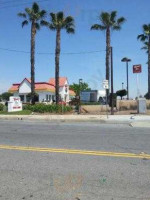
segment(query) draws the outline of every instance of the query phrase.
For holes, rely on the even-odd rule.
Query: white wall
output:
[[[46,101],[46,95],[56,95],[54,93],[50,92],[37,92],[39,96],[39,102],[43,102],[43,100]],[[52,100],[51,99],[51,101],[52,101]]]
[[[66,91],[66,87],[64,87],[66,86],[60,87],[59,92],[63,101],[65,100],[65,94],[66,96],[66,102],[69,102],[69,85],[68,81],[66,81],[65,84],[66,85],[68,86],[67,89],[67,93]]]
[[[19,89],[19,93],[24,94],[32,93],[31,92],[31,84],[26,80],[24,80],[22,84],[21,84]]]

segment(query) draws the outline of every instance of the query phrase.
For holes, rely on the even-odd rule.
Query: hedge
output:
[[[69,112],[73,109],[72,108],[71,106],[65,106],[53,104],[51,105],[47,105],[40,103],[42,104],[37,104],[33,105],[29,104],[23,106],[24,111],[25,110],[29,110],[33,112],[42,113],[56,113]]]
[[[0,111],[3,111],[4,109],[4,105],[2,104],[0,104]]]

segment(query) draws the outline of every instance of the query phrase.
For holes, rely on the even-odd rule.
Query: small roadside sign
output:
[[[109,84],[108,80],[104,80],[103,83],[103,88],[105,89],[109,89]]]
[[[141,73],[142,71],[142,67],[139,63],[138,65],[133,65],[133,73]]]

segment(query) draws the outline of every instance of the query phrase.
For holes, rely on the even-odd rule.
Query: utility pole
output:
[[[114,103],[113,96],[114,92],[113,81],[113,47],[111,47],[111,115],[114,115]]]
[[[81,112],[81,99],[80,95],[81,91],[81,85],[83,80],[81,79],[79,79],[79,101],[78,110],[78,114],[82,113]]]
[[[122,81],[122,91],[124,88],[124,83]]]

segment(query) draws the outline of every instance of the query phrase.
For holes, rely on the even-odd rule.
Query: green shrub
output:
[[[24,105],[23,108],[25,110],[29,110],[33,112],[42,113],[62,113],[62,111],[65,112],[69,112],[73,109],[72,108],[71,106],[65,106],[53,104],[51,105],[46,105],[41,103],[39,104],[32,105],[30,104]]]
[[[4,109],[4,105],[2,104],[0,104],[0,111],[3,111]]]

